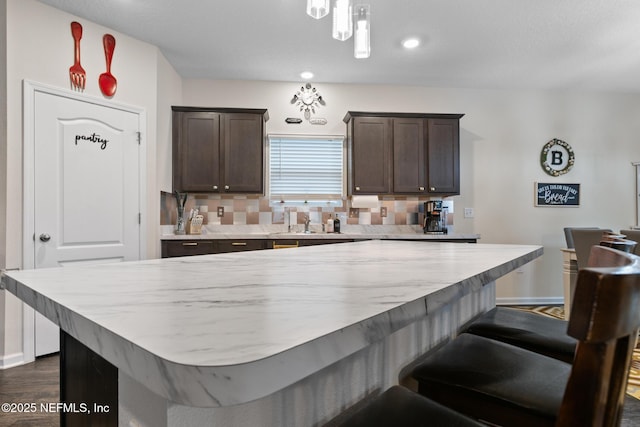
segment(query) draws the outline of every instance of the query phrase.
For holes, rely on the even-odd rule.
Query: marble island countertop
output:
[[[192,235],[174,235],[172,226],[164,227],[161,231],[161,240],[195,240],[218,239],[325,239],[329,240],[338,239],[371,240],[375,239],[388,240],[476,240],[480,239],[480,235],[472,233],[425,234],[419,226],[358,226],[350,225],[344,226],[342,233],[330,233],[322,232],[320,226],[316,224],[311,226],[311,233],[303,233],[304,225],[295,225],[291,232],[287,231],[287,227],[282,225],[277,226],[211,226],[204,228],[202,234]]]
[[[264,251],[211,255],[67,268],[15,271],[7,272],[2,280],[4,287],[51,320],[72,336],[157,394],[181,405],[208,407],[234,405],[263,397],[290,385],[332,364],[425,315],[425,311],[442,304],[468,287],[481,287],[542,255],[541,246],[408,242],[374,240],[336,245],[308,247],[287,251]]]

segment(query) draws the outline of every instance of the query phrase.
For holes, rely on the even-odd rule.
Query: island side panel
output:
[[[365,399],[371,398],[393,385],[401,383],[410,386],[407,378],[411,370],[428,352],[455,336],[466,323],[495,306],[495,281],[486,284],[470,286],[460,292],[444,293],[425,297],[425,314],[423,318],[395,332],[359,351],[270,396],[241,405],[213,408],[197,408],[176,404],[165,399],[145,388],[120,371],[120,383],[121,397],[124,393],[137,396],[136,403],[120,398],[120,425],[157,425],[161,427],[242,426],[280,427],[284,426],[311,427],[325,426],[345,411]]]

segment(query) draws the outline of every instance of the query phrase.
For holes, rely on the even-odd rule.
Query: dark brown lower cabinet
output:
[[[272,239],[268,240],[264,239],[218,239],[204,240],[200,239],[192,240],[161,240],[161,254],[162,258],[178,257],[184,256],[213,254],[261,250],[274,248],[274,243],[290,246],[307,246],[340,243],[353,242],[355,239],[343,238],[330,239]]]
[[[60,337],[60,401],[63,406],[60,411],[60,421],[62,427],[118,427],[118,368],[113,365],[65,332],[61,330]]]
[[[266,249],[266,241],[261,239],[212,239],[210,240],[196,239],[194,240],[163,240],[161,243],[161,254],[162,258],[179,257],[183,256],[202,255],[235,252],[259,250]]]
[[[265,249],[265,240],[257,240],[249,239],[247,240],[216,240],[216,246],[215,253],[225,253],[236,252],[249,251],[260,250]]]
[[[215,240],[177,240],[173,241],[163,240],[161,243],[162,258],[176,257],[198,255],[203,255],[215,253]]]

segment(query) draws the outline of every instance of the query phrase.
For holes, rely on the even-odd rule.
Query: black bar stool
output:
[[[484,425],[407,389],[400,386],[393,386],[376,398],[370,403],[340,423],[330,423],[329,425],[337,427],[459,427],[485,427]]]
[[[568,321],[551,318],[513,308],[501,307],[496,307],[472,322],[461,331],[497,340],[567,362],[572,363],[575,353],[577,340],[567,334]],[[589,257],[588,266],[593,267],[613,267],[628,264],[628,259],[620,252],[615,251],[605,256]],[[619,243],[627,251],[636,242],[625,241]],[[602,238],[603,230],[580,230],[579,233],[596,231]],[[608,246],[615,245],[619,242],[612,242]]]
[[[578,340],[574,362],[570,364],[494,340],[464,333],[431,355],[413,371],[412,376],[419,382],[419,393],[472,417],[500,425],[524,427],[531,426],[615,426],[619,425],[632,354],[640,326],[640,311],[636,308],[640,297],[640,257],[601,246],[593,246],[591,255],[598,263],[609,258],[623,257],[627,259],[626,265],[607,268],[586,268],[579,271],[567,333]]]

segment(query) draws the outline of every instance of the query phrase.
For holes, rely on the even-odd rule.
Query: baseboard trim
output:
[[[564,297],[526,297],[524,298],[496,298],[496,305],[564,305]]]
[[[0,369],[6,369],[25,364],[24,357],[24,353],[15,353],[7,355],[0,357]]]

